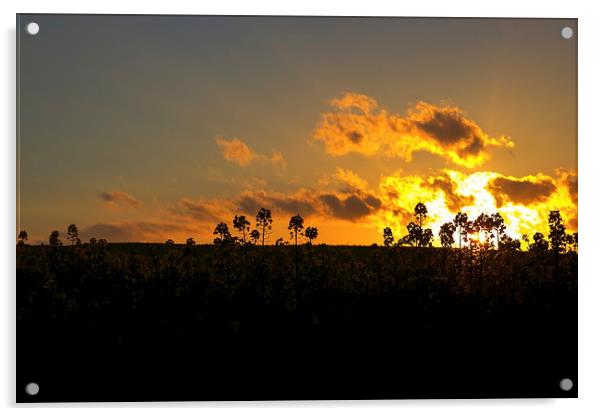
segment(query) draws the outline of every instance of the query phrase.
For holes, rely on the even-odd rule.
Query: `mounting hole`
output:
[[[39,385],[36,383],[31,382],[33,383],[28,383],[25,387],[25,392],[29,395],[34,396],[38,394],[39,390]]]
[[[570,27],[563,27],[561,31],[561,36],[565,39],[571,39],[573,36],[573,29]]]
[[[26,29],[27,33],[33,36],[38,34],[40,29],[39,25],[35,22],[31,22],[27,24]]]
[[[559,384],[560,388],[564,391],[570,391],[573,387],[573,382],[572,380],[568,378],[565,378],[561,380]]]

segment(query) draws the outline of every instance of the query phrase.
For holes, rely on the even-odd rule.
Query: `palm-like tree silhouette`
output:
[[[415,217],[418,222],[419,227],[422,228],[423,224],[423,222],[426,218],[428,212],[427,209],[426,205],[421,202],[419,202],[415,207],[414,209]]]
[[[214,244],[219,245],[228,242],[230,242],[232,239],[230,232],[226,223],[222,222],[221,222],[216,225],[213,234],[219,236],[214,239]]]
[[[318,236],[318,229],[315,227],[309,226],[305,229],[304,234],[310,245],[314,239],[315,240]]]
[[[295,243],[295,246],[297,246],[298,240],[298,235],[304,228],[304,219],[298,214],[292,217],[291,217],[289,222],[288,229],[290,233],[291,239],[293,239]]]
[[[262,247],[265,244],[266,238],[269,238],[269,233],[271,232],[273,219],[272,218],[271,210],[265,208],[261,208],[256,216],[256,224],[257,228],[261,230]]]
[[[246,244],[246,235],[248,232],[250,227],[250,223],[243,214],[240,216],[236,215],[233,221],[233,227],[242,234],[242,240],[243,244]]]

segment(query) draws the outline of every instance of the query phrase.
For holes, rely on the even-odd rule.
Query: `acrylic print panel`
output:
[[[18,80],[17,397],[18,402],[329,399],[577,397],[577,186],[576,87],[577,21],[573,19],[502,19],[58,15],[18,15]]]

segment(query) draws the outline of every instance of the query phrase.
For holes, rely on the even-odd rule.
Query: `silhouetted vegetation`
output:
[[[577,234],[567,235],[560,212],[550,212],[548,239],[540,232],[534,234],[525,251],[520,251],[520,241],[507,236],[502,215],[484,215],[471,220],[462,212],[441,227],[438,236],[442,248],[433,247],[434,237],[428,224],[428,207],[418,203],[414,220],[407,225],[408,234],[395,243],[390,227],[383,230],[383,246],[332,246],[312,243],[319,236],[317,227],[304,227],[304,219],[299,214],[289,218],[290,245],[281,237],[271,246],[264,246],[272,229],[271,211],[262,208],[256,216],[257,228],[252,230],[245,216],[236,216],[232,224],[239,236],[232,236],[226,223],[216,224],[214,245],[196,245],[192,237],[180,245],[169,239],[163,244],[122,243],[113,245],[102,239],[78,244],[77,226],[69,226],[67,237],[72,244],[61,246],[58,230],[51,233],[48,246],[26,246],[27,232],[20,231],[17,250],[17,317],[23,338],[32,340],[43,335],[65,338],[59,345],[74,341],[74,336],[89,339],[95,354],[100,354],[98,341],[129,345],[141,352],[160,338],[161,345],[184,347],[205,364],[213,358],[240,363],[235,356],[248,349],[257,355],[251,360],[265,363],[262,371],[279,371],[280,363],[268,361],[275,356],[283,362],[297,361],[311,367],[327,359],[317,355],[320,348],[337,348],[340,353],[375,359],[381,349],[405,364],[404,371],[412,370],[413,353],[443,365],[436,356],[446,357],[448,365],[471,356],[498,361],[503,354],[515,360],[505,366],[526,365],[518,352],[522,348],[547,348],[556,342],[552,334],[575,325],[577,278]],[[513,348],[497,338],[500,333],[517,343]],[[235,353],[223,345],[234,342],[243,349]],[[475,350],[484,339],[497,341]],[[572,355],[562,368],[573,368]],[[302,235],[309,244],[297,244]],[[310,353],[309,344],[319,349]],[[220,347],[211,347],[218,339]],[[284,341],[288,347],[276,347]]]

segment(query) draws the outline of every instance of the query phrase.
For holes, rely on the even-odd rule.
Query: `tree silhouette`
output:
[[[175,244],[175,243],[173,239],[167,239],[165,243],[165,245],[169,245],[171,246]]]
[[[533,236],[533,243],[529,245],[529,250],[531,251],[540,253],[548,250],[549,244],[542,233],[538,232],[536,232]]]
[[[25,245],[28,239],[28,235],[26,231],[24,230],[23,230],[19,232],[18,239],[18,245]]]
[[[271,210],[263,208],[261,208],[256,216],[256,224],[257,228],[261,230],[262,247],[263,245],[264,247],[266,239],[269,239],[269,233],[271,232],[273,219],[272,218]]]
[[[191,237],[186,240],[186,245],[195,245],[196,243],[194,239],[194,238]]]
[[[303,230],[304,226],[303,223],[304,219],[298,214],[292,217],[291,217],[289,222],[288,229],[290,232],[291,239],[294,239],[295,245],[295,276],[298,276],[298,245],[297,241],[299,233]]]
[[[289,222],[288,229],[290,231],[290,235],[291,239],[294,239],[295,245],[296,247],[297,245],[298,235],[304,228],[304,219],[298,214],[296,215],[291,217]]]
[[[442,247],[447,248],[451,248],[455,241],[454,239],[454,235],[456,228],[452,222],[445,222],[440,228],[439,232],[439,236]]]
[[[567,236],[567,244],[572,252],[577,252],[578,250],[578,234],[576,231],[575,233],[568,235]]]
[[[304,234],[310,245],[312,242],[312,241],[318,237],[318,230],[316,227],[308,226],[305,230]]]
[[[421,202],[419,202],[415,207],[414,209],[415,217],[418,222],[419,226],[422,230],[423,222],[426,218],[428,211],[427,212],[427,207]]]
[[[548,234],[550,248],[556,254],[565,252],[566,250],[567,238],[566,231],[562,217],[559,211],[555,210],[556,211],[550,211],[548,219],[549,229],[549,236]]]
[[[422,237],[422,230],[420,226],[413,222],[407,223],[408,234],[403,237],[401,243],[411,245],[417,246],[420,244]]]
[[[383,231],[383,242],[386,247],[390,247],[392,244],[394,240],[393,232],[392,231],[390,227],[386,227]]]
[[[258,244],[257,243],[260,237],[260,234],[258,230],[256,229],[255,229],[251,231],[250,236],[254,244]]]
[[[453,221],[454,227],[458,231],[459,239],[458,243],[460,251],[462,248],[462,241],[467,241],[467,229],[470,225],[468,221],[467,215],[466,213],[458,212],[455,217]]]
[[[250,227],[250,223],[243,214],[240,216],[236,215],[233,221],[233,227],[242,234],[242,240],[243,244],[246,244],[246,235],[249,231]]]
[[[432,246],[433,238],[434,238],[432,230],[429,228],[422,230],[420,236],[419,241],[419,245],[422,247]]]
[[[53,230],[55,231],[52,231],[49,237],[49,245],[53,247],[56,247],[62,245],[62,244],[59,238],[59,233],[57,230]]]
[[[439,234],[440,241],[443,248],[443,268],[445,269],[447,254],[447,250],[451,248],[454,243],[454,239],[455,227],[452,222],[446,222],[440,227]]]
[[[490,216],[491,225],[492,229],[496,231],[496,246],[499,250],[501,241],[505,235],[506,226],[503,218],[500,213],[495,213]],[[520,247],[520,241],[519,243],[519,249]]]
[[[106,239],[102,238],[98,240],[98,246],[103,247],[105,247],[108,243]]]
[[[97,244],[97,239],[95,237],[91,237],[89,241],[89,244],[93,246]]]
[[[78,229],[76,225],[72,224],[68,226],[67,235],[68,240],[70,241],[72,245],[79,244],[80,241],[78,237]]]
[[[213,234],[218,236],[218,237],[214,239],[214,245],[218,245],[229,242],[233,239],[229,231],[227,223],[221,222],[216,225]]]
[[[498,249],[510,251],[515,251],[520,250],[521,244],[520,240],[518,239],[514,239],[506,234],[503,234],[500,239],[498,243]]]
[[[488,249],[492,245],[493,233],[493,218],[486,214],[482,213],[471,223],[470,231],[477,234],[479,242],[482,248]]]

